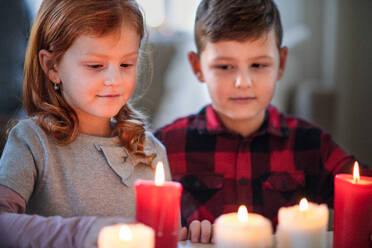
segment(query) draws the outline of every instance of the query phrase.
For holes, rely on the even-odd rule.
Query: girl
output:
[[[142,14],[134,0],[44,0],[32,28],[25,60],[24,79],[24,105],[29,117],[20,121],[10,132],[0,163],[0,247],[88,247],[95,246],[98,232],[103,226],[126,221],[135,215],[133,182],[137,178],[153,179],[153,168],[158,160],[164,161],[168,180],[170,176],[164,147],[150,133],[145,131],[141,117],[127,103],[136,86],[136,69],[141,41],[144,35],[144,27]]]

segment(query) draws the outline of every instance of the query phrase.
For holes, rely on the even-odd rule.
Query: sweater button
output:
[[[248,182],[247,178],[241,178],[239,181],[240,184],[242,185],[246,185]]]

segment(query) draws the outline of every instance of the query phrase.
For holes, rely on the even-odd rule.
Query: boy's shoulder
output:
[[[281,127],[286,127],[290,129],[297,128],[313,128],[321,130],[321,127],[316,124],[304,119],[304,118],[300,117],[290,114],[288,114],[278,110],[275,106],[271,105],[269,105],[267,109],[270,117],[270,124],[280,128]]]
[[[276,130],[285,136],[289,139],[294,138],[295,142],[299,143],[313,142],[320,143],[323,138],[326,137],[331,138],[331,135],[325,130],[313,122],[309,121],[297,116],[285,113],[280,111],[274,106],[270,105],[267,109],[270,117],[269,124],[270,128]]]
[[[155,135],[160,132],[168,132],[168,131],[184,129],[188,127],[189,120],[191,119],[193,115],[190,115],[186,116],[180,117],[172,121],[172,122],[161,127],[156,129],[154,133],[155,133]]]
[[[180,117],[175,119],[174,121],[159,128],[154,131],[155,136],[157,136],[162,133],[174,132],[179,131],[183,131],[193,126],[195,126],[195,122],[201,122],[198,120],[202,119],[205,120],[205,115],[206,109],[210,107],[210,105],[206,105],[208,106],[203,107],[199,112]]]

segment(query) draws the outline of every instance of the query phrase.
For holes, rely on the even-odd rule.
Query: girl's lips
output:
[[[99,97],[108,97],[109,98],[114,97],[118,97],[121,95],[119,94],[108,94],[106,95],[96,95]]]

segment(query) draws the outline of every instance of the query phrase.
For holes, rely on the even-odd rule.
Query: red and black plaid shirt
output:
[[[280,207],[298,204],[301,198],[305,197],[312,202],[326,202],[331,208],[333,203],[333,178],[336,173],[351,173],[354,160],[352,156],[347,155],[335,144],[330,135],[310,123],[296,118],[285,116],[272,106],[268,107],[263,124],[258,131],[247,137],[232,132],[224,128],[212,107],[208,105],[197,114],[179,119],[155,132],[156,137],[166,146],[173,179],[181,182],[183,186],[182,203],[182,225],[188,225],[194,219],[202,220],[207,219],[212,222],[222,213],[237,211],[240,204],[245,204],[249,211],[261,214],[272,220],[275,226],[277,222],[277,212]]]

